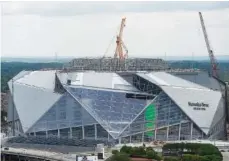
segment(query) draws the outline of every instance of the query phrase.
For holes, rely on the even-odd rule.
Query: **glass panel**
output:
[[[58,130],[50,130],[49,132],[48,130],[48,135],[49,137],[56,136],[57,138],[58,134]]]
[[[42,131],[60,129],[61,129],[80,126],[85,125],[89,125],[97,123],[93,117],[83,108],[82,107],[70,94],[67,93],[61,97],[41,118],[30,130],[31,131]]]
[[[142,142],[143,133],[138,133],[140,134],[132,135],[131,138],[131,143],[137,143]]]
[[[199,129],[195,124],[193,124],[192,137],[192,139],[201,139],[202,137],[202,133]]]
[[[60,129],[60,137],[65,137],[70,138],[70,128],[65,128],[67,129]]]
[[[155,99],[151,104],[147,106],[145,110],[129,125],[121,135],[122,136],[126,136],[145,131],[144,135],[147,141],[147,138],[154,138],[154,133],[156,127],[157,130],[157,139],[158,139],[162,140],[167,139],[167,132],[166,130],[168,125],[180,124],[182,122],[187,122],[189,121],[187,117],[175,103],[163,92],[162,91]],[[178,133],[176,135],[178,138]]]
[[[163,129],[158,129],[156,132],[156,139],[159,140],[167,140],[167,128],[161,128]]]
[[[84,129],[85,139],[95,139],[95,126],[94,125],[90,125],[88,126],[84,126]]]
[[[122,137],[121,139],[121,143],[124,144],[130,143],[130,136],[126,136],[128,137]]]
[[[150,142],[154,140],[155,139],[154,132],[156,131],[153,130],[148,131],[144,132],[144,142]]]
[[[75,138],[82,139],[83,138],[82,135],[82,127],[76,127],[72,128],[72,137]]]
[[[106,139],[107,141],[108,137],[108,132],[100,125],[98,124],[96,125],[97,129],[97,139]]]
[[[169,133],[168,140],[179,140],[179,125],[173,125],[175,126],[170,126],[169,129]]]
[[[109,91],[90,89],[80,88],[82,89],[76,88],[72,88],[66,87],[71,94],[81,103],[90,114],[94,116],[96,120],[100,123],[102,127],[108,131],[113,137],[113,138],[117,138],[120,133],[127,125],[131,123],[131,122],[141,111],[146,105],[147,101],[148,100],[144,99],[127,98],[126,93],[124,93],[113,91]]]
[[[190,140],[191,138],[191,123],[189,122],[187,123],[182,123],[181,126],[181,130],[180,139],[183,140]]]
[[[39,131],[41,132],[36,132],[36,136],[46,136],[46,132],[44,131]]]

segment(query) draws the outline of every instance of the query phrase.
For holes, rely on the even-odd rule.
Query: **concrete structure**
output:
[[[80,71],[66,72],[65,71],[22,71],[8,82],[11,93],[10,102],[8,110],[8,123],[15,122],[16,134],[22,134],[48,137],[52,136],[69,138],[107,140],[114,140],[120,143],[137,142],[157,140],[183,140],[206,139],[225,139],[226,133],[225,126],[226,116],[224,99],[220,90],[220,83],[216,80],[205,73],[196,71],[193,79],[189,71],[180,75],[174,71],[149,72],[145,71],[100,72],[90,71]]]

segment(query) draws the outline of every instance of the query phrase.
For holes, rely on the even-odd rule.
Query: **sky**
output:
[[[211,46],[216,56],[219,55],[229,55],[229,2],[187,2],[91,2],[8,2],[2,3],[1,32],[2,30],[2,57],[55,57],[56,54],[59,57],[84,57],[113,56],[114,54],[116,43],[115,37],[118,33],[122,17],[126,17],[126,24],[123,35],[123,40],[128,49],[130,57],[151,57],[174,56],[208,56],[207,50],[202,31],[198,14],[198,11],[202,11]]]

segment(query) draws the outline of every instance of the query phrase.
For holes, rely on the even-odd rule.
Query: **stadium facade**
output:
[[[225,129],[226,115],[224,99],[220,90],[220,83],[214,78],[210,77],[207,73],[199,71],[187,72],[161,71],[150,72],[146,71],[118,72],[75,71],[67,72],[50,70],[48,71],[22,71],[11,80],[8,83],[11,95],[10,96],[8,112],[8,121],[11,126],[14,119],[16,134],[27,135],[43,136],[47,137],[52,136],[70,138],[104,140],[116,140],[122,143],[161,140],[182,140],[205,139],[225,139]]]

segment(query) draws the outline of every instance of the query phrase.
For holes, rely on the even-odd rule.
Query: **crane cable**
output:
[[[115,38],[116,37],[117,37],[119,31],[119,27],[121,26],[118,26],[114,36],[112,38],[104,54],[102,58],[105,58],[106,54],[107,54],[109,49],[113,42]]]

